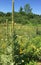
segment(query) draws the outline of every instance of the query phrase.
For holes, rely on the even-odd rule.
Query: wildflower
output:
[[[41,50],[41,46],[39,49]]]
[[[4,44],[6,43],[2,44],[2,48],[6,48],[6,44]]]
[[[37,49],[37,52],[39,52],[39,49]]]
[[[19,36],[20,39],[22,36]]]
[[[7,38],[4,40],[7,41]]]
[[[3,37],[1,40],[3,41]]]
[[[15,24],[16,26],[16,23]]]
[[[33,45],[30,46],[35,49],[37,48]]]
[[[20,50],[20,54],[24,53],[23,52],[21,48]]]
[[[14,63],[9,64],[12,65],[14,65]]]
[[[20,26],[17,28],[20,29]]]
[[[24,62],[24,60],[21,61]]]

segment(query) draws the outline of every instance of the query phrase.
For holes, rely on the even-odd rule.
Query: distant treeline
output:
[[[19,10],[19,12],[14,12],[14,19],[15,23],[26,24],[30,24],[34,25],[41,24],[41,15],[33,14],[32,11],[32,7],[31,9],[30,4],[26,4],[23,8],[22,5]],[[10,12],[6,13],[0,12],[0,23],[3,23],[7,21],[9,23],[11,23],[12,19],[12,13]]]
[[[25,14],[24,12],[20,13],[21,12],[14,12],[14,19],[15,23],[27,24],[31,24],[36,25],[37,24],[41,24],[41,15],[37,15],[32,13]],[[10,12],[6,13],[0,12],[0,23],[2,23],[6,22],[7,19],[9,24],[10,22],[11,24],[12,18],[12,13]]]
[[[38,15],[31,13],[26,14],[22,13],[22,14],[15,12],[14,19],[16,23],[27,24],[31,24],[36,25],[37,24],[41,24],[41,15]]]
[[[6,13],[0,12],[0,23],[5,23],[6,21],[7,19],[9,23],[10,20],[11,22],[11,12]]]

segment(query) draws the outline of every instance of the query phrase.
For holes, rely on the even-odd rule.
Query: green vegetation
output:
[[[32,13],[31,10],[30,6],[26,5],[28,6],[24,6],[28,8],[25,8],[27,9],[25,13],[25,10],[24,11],[22,7],[21,6],[19,12],[14,12],[14,22],[15,20],[14,27],[14,32],[12,37],[11,33],[11,29],[12,25],[11,22],[11,18],[12,14],[11,16],[12,13],[9,12],[7,13],[0,12],[0,65],[37,65],[38,62],[41,62],[41,15],[37,15]],[[29,13],[28,11],[29,9]],[[8,22],[8,26],[7,24]]]
[[[19,62],[19,63],[22,63],[23,60],[25,62],[28,63],[30,61],[33,63],[32,60],[34,60],[34,61],[41,61],[41,34],[36,34],[36,26],[32,26],[32,25],[22,25],[22,24],[15,24],[15,27],[14,28],[15,28],[15,32],[16,33],[15,36],[13,38],[15,38],[14,41],[15,41],[15,47],[14,47],[15,49],[13,51],[15,51],[16,53],[13,54],[16,54],[13,56],[13,59],[15,55],[17,55],[17,52],[19,57],[18,59],[22,59],[19,61],[17,63]],[[10,59],[12,59],[12,55],[11,55],[12,52],[11,49],[12,49],[12,43],[11,42],[12,37],[10,37],[10,35],[9,35],[9,42],[5,41],[5,38],[6,38],[6,34],[5,34],[6,32],[4,32],[6,29],[5,28],[6,26],[3,25],[3,27],[2,27],[2,25],[0,24],[0,32],[2,30],[3,32],[0,34],[0,42],[1,42],[0,47],[1,48],[1,57],[3,57],[1,58],[2,62],[10,62]],[[8,33],[10,31],[11,24],[8,24],[8,28],[9,30],[8,30]],[[39,24],[38,29],[41,32],[41,26]],[[7,58],[4,57],[4,53],[5,55],[8,55],[6,56]],[[16,57],[16,59],[13,61],[16,62],[17,60],[16,61],[17,57]],[[4,40],[1,41],[2,37]],[[8,60],[8,61],[5,61],[5,60]],[[12,63],[12,60],[11,60],[11,63]],[[3,27],[5,27],[3,28]],[[2,35],[2,34],[4,34]],[[10,34],[10,33],[9,33]],[[16,36],[17,36],[17,37]],[[4,37],[4,38],[3,37]],[[16,38],[15,37],[16,37]],[[10,51],[10,52],[9,51]],[[20,56],[19,55],[20,55]],[[8,57],[7,56],[8,56]],[[9,57],[10,56],[10,57]],[[22,57],[21,57],[22,56]],[[4,58],[5,58],[5,59]]]
[[[30,13],[26,14],[23,12],[22,14],[17,12],[16,13],[15,11],[14,16],[15,23],[19,23],[25,25],[26,24],[37,25],[41,24],[41,15],[38,15]],[[2,16],[2,13],[0,16],[0,23],[5,23],[6,21],[6,19],[8,19],[8,23],[11,23],[11,19],[12,21],[11,17],[11,13],[8,13]]]

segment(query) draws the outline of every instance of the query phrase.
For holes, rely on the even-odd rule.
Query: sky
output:
[[[20,7],[22,6],[23,8],[25,5],[26,4],[30,4],[31,8],[32,8],[32,12],[36,14],[40,14],[41,16],[41,0],[14,0],[14,10],[18,12]],[[0,0],[0,11],[5,12],[11,12],[12,10],[12,0]]]

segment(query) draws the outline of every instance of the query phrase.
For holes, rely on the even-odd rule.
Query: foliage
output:
[[[41,24],[41,15],[39,15],[31,13],[26,14],[23,10],[22,12],[14,12],[14,19],[15,23],[19,23],[25,25],[25,24],[29,24],[36,25]],[[0,23],[5,23],[6,21],[6,19],[8,19],[8,23],[11,23],[12,17],[12,13],[8,12],[10,13],[4,13],[4,15],[2,15],[1,11],[0,14],[1,12],[0,17]]]
[[[37,65],[37,62],[31,61],[30,62],[25,65]]]
[[[21,15],[23,12],[23,8],[21,6],[19,11]]]
[[[14,16],[14,20],[17,24],[18,23],[24,24],[22,25],[29,24],[36,25],[41,24],[41,19],[39,14],[39,16],[31,13],[25,14],[25,12],[21,13],[23,14],[17,13],[16,12]]]
[[[33,12],[32,11],[32,10],[29,4],[27,4],[24,6],[24,10],[26,14]]]
[[[17,39],[17,35],[15,34],[14,34],[14,41],[13,39],[14,43],[14,44],[13,48],[14,46],[13,51],[13,60],[15,65],[17,64],[17,65],[21,64],[20,65],[24,64],[23,55],[22,53],[21,55],[22,51],[20,48],[20,44],[19,46]]]
[[[1,44],[0,44],[0,57],[1,57],[1,60],[0,60],[2,62],[2,65],[4,63],[6,65],[7,64],[8,65],[8,64],[13,64],[12,59],[13,59],[13,60],[15,64],[25,65],[25,64],[30,64],[30,62],[32,62],[31,65],[33,62],[32,62],[32,59],[33,61],[41,61],[41,35],[36,34],[36,26],[28,25],[28,26],[27,25],[17,24],[15,23],[14,25],[15,25],[14,30],[16,31],[14,32],[13,38],[12,38],[12,36],[8,35],[8,39],[9,39],[9,41],[5,40],[6,37],[6,26],[3,26],[0,24],[0,31],[1,31],[1,34],[0,34],[0,42]],[[11,27],[11,24],[8,24],[8,32],[11,31],[11,28],[10,27]],[[40,30],[41,31],[41,26],[38,26],[38,30]],[[12,53],[13,53],[13,58],[12,58]],[[13,43],[13,47],[12,47],[12,43]],[[12,48],[13,48],[13,52],[12,52]],[[3,38],[2,41],[1,38]],[[13,42],[12,42],[12,39],[13,39]],[[10,33],[9,34],[10,34]],[[4,40],[3,39],[4,39]],[[12,42],[12,43],[11,42]],[[6,62],[6,63],[5,63]]]
[[[25,11],[23,11],[22,7],[21,7],[19,12],[14,12],[14,22],[15,20],[14,26],[15,24],[14,29],[14,33],[13,34],[15,35],[11,35],[11,30],[12,24],[10,24],[12,19],[11,16],[12,18],[12,13],[9,12],[7,13],[0,12],[0,65],[14,65],[12,64],[19,65],[37,65],[36,62],[36,61],[40,62],[39,61],[41,62],[41,15],[39,15],[31,13],[32,11],[29,4],[26,4],[25,7]],[[7,25],[8,27],[8,35],[7,32]],[[6,23],[7,20],[8,26]],[[12,57],[13,55],[13,59]],[[5,24],[2,24],[3,23]]]
[[[17,35],[15,33],[13,38],[14,38],[14,46],[13,47],[14,47],[13,52],[14,54],[13,54],[14,63],[15,63],[15,65],[17,64],[17,65],[25,65],[25,64],[28,64],[28,65],[30,64],[33,65],[33,64],[36,65],[36,63],[34,61],[41,61],[41,49],[40,48],[41,48],[41,44],[40,43],[41,43],[41,38],[40,37],[36,37],[31,39],[31,40],[28,40],[28,42],[22,42],[26,40],[23,40],[23,37],[21,37]],[[30,61],[33,60],[33,62]],[[19,39],[19,38],[21,38]],[[19,37],[19,38],[18,38]],[[25,38],[24,38],[25,39]],[[39,45],[38,45],[39,44]]]

